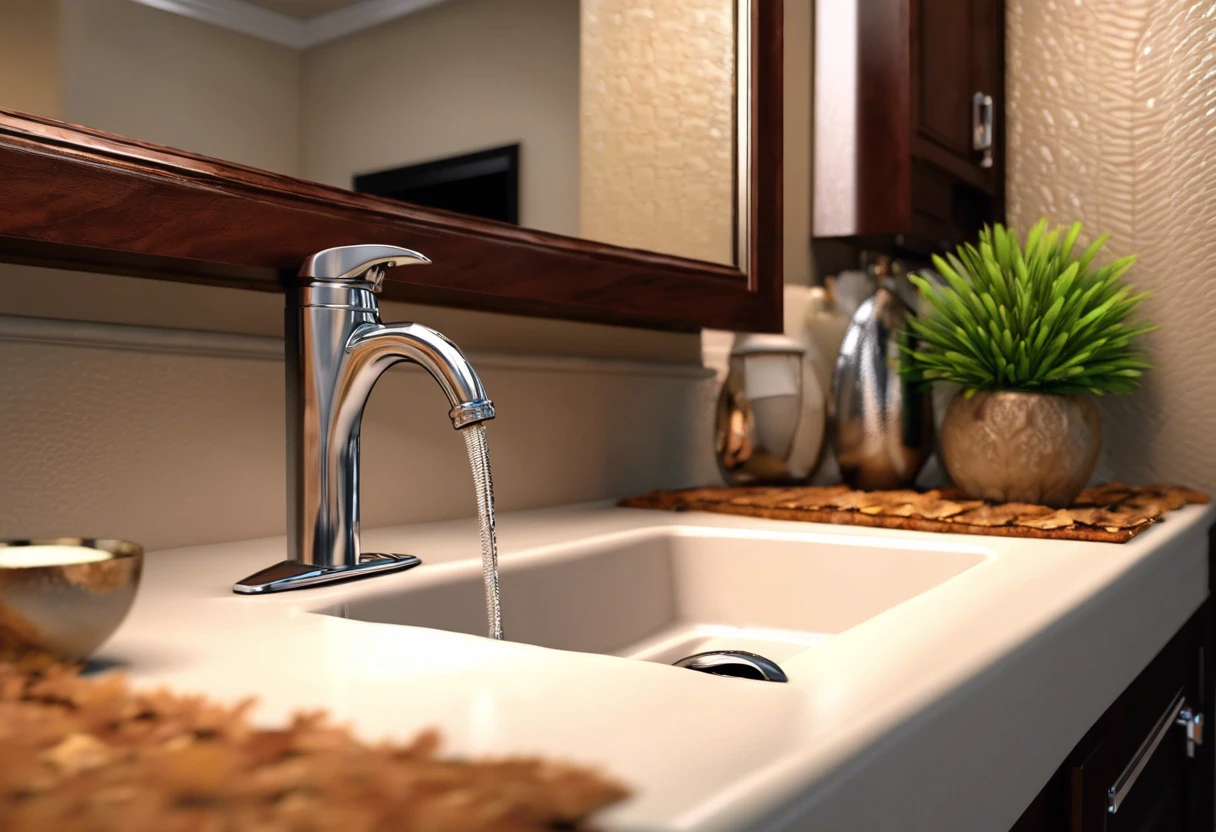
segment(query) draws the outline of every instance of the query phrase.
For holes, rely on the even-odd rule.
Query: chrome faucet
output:
[[[368,396],[384,370],[404,360],[421,365],[437,381],[451,402],[450,419],[457,430],[495,417],[494,409],[475,371],[454,343],[432,329],[415,323],[381,324],[376,298],[388,267],[431,262],[418,252],[390,246],[358,245],[327,249],[308,257],[286,297],[285,334],[287,406],[287,487],[289,559],[261,571],[233,585],[236,593],[257,594],[298,588],[409,568],[420,563],[416,556],[360,553],[359,533],[359,476],[361,419]]]

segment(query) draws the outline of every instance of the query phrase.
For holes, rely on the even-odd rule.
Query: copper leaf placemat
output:
[[[655,492],[619,501],[625,507],[674,510],[696,510],[773,519],[889,528],[904,530],[1124,543],[1171,511],[1189,504],[1208,504],[1208,495],[1185,487],[1162,485],[1134,486],[1113,483],[1084,490],[1067,510],[1022,503],[995,504],[966,498],[954,488],[921,492],[905,490],[863,492],[843,486],[708,488]]]
[[[301,715],[280,730],[258,730],[245,719],[250,703],[230,707],[196,696],[132,691],[118,674],[90,680],[77,675],[78,668],[39,654],[0,653],[0,828],[6,832],[424,832],[532,832],[582,829],[587,818],[627,795],[619,784],[577,766],[529,758],[475,761],[440,757],[436,732],[424,733],[410,744],[364,744],[319,714]]]

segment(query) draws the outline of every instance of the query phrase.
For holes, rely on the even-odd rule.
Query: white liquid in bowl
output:
[[[113,557],[109,552],[82,546],[64,545],[34,545],[30,546],[0,547],[0,568],[40,567],[68,565],[104,561]]]

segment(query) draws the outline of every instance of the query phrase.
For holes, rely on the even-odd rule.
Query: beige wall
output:
[[[0,5],[0,107],[52,117],[61,117],[62,91],[59,71],[58,4],[47,0],[5,0]]]
[[[734,4],[728,0],[582,0],[582,72],[580,104],[580,236],[605,242],[724,263],[734,263]]]
[[[283,368],[280,361],[175,355],[0,341],[0,422],[6,429],[0,448],[0,537],[80,535],[132,539],[154,548],[282,535],[285,521]],[[497,498],[501,510],[561,504],[698,483],[710,474],[707,381],[633,373],[561,372],[495,367],[480,372],[500,415],[488,428]],[[372,395],[363,422],[362,517],[366,528],[473,515],[476,506],[462,440],[450,426],[442,393],[426,373],[401,367],[387,373]]]
[[[300,52],[128,0],[60,0],[63,93],[64,120],[280,173],[296,175],[300,172]]]
[[[158,548],[277,535],[284,533],[284,406],[282,361],[14,342],[0,317],[0,427],[0,538],[68,534],[124,537]],[[391,304],[384,311],[388,319],[416,319],[442,330],[467,350],[491,356],[479,370],[500,415],[489,427],[497,499],[504,510],[568,503],[704,482],[714,476],[709,422],[713,389],[699,371],[697,338],[690,336]],[[366,528],[471,515],[476,510],[463,444],[446,417],[447,405],[434,380],[419,370],[399,366],[385,375],[371,397],[364,420],[362,489]],[[277,295],[10,266],[0,285],[0,313],[129,323],[134,319],[182,328],[223,322],[228,329],[274,334],[280,330],[282,297]],[[567,361],[544,366],[505,357],[511,352],[559,356]],[[568,365],[578,354],[607,358]],[[661,360],[677,365],[646,369]]]
[[[1058,222],[1084,221],[1089,236],[1110,232],[1109,257],[1138,252],[1140,259],[1127,280],[1154,292],[1143,312],[1162,327],[1145,340],[1155,365],[1141,391],[1126,397],[1101,399],[1105,439],[1100,475],[1138,482],[1168,479],[1216,491],[1216,289],[1209,273],[1216,256],[1216,86],[1212,58],[1216,27],[1211,4],[1180,0],[1090,0],[1084,4],[1025,0],[1009,4],[1009,212],[1012,223],[1025,228],[1041,215]]]
[[[572,0],[453,0],[352,36],[308,50],[304,56],[304,177],[348,189],[353,175],[521,141],[520,223],[524,226],[573,235],[578,233],[578,1]]]

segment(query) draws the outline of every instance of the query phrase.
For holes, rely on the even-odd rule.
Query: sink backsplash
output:
[[[272,354],[246,359],[210,353],[205,345],[188,353],[119,349],[14,337],[0,318],[0,422],[6,429],[0,448],[0,538],[70,534],[133,539],[153,549],[284,534],[284,385],[282,360]],[[469,343],[468,351],[495,356],[480,372],[500,416],[489,427],[499,509],[506,510],[599,499],[709,481],[716,476],[710,445],[712,380],[700,365],[698,337],[452,311],[388,308],[385,316],[433,322]],[[402,367],[388,372],[370,399],[363,426],[363,523],[368,528],[471,515],[475,508],[462,439],[445,417],[443,395],[423,372]],[[240,306],[250,293],[110,277],[25,269],[21,277],[41,281],[38,303],[0,291],[0,313],[46,316],[59,297],[64,317],[114,320],[120,310],[102,308],[101,298],[135,290],[152,293],[141,315],[145,324],[191,326],[191,303]],[[253,324],[263,337],[281,327],[281,297],[256,296],[268,314]],[[538,361],[512,360],[505,352],[535,352],[548,350]],[[573,353],[600,357],[566,362],[550,359]],[[94,315],[87,314],[89,291],[97,292]],[[22,267],[0,266],[6,282]],[[579,402],[578,419],[569,418],[569,402]],[[235,321],[235,328],[249,330],[251,321]],[[641,352],[652,362],[631,360]]]

